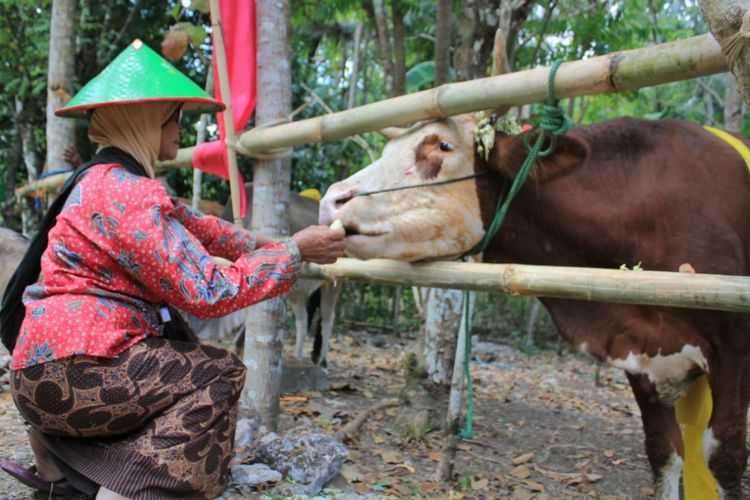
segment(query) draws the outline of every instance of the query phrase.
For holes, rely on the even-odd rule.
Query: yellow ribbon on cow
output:
[[[314,200],[320,202],[321,198],[322,198],[321,194],[319,190],[315,188],[311,188],[302,191],[299,193],[300,195]]]
[[[750,169],[750,149],[746,146],[742,140],[727,132],[710,126],[703,126],[703,128],[712,133],[726,142],[733,147],[744,160],[749,171]]]
[[[707,430],[712,411],[712,397],[707,378],[704,374],[693,382],[687,394],[678,400],[675,405],[675,413],[677,421],[682,427],[685,460],[683,470],[683,484],[685,500],[714,500],[718,498],[716,481],[705,463],[702,446],[704,434]],[[705,129],[723,140],[733,147],[744,160],[750,172],[750,150],[740,139],[725,131],[704,125]]]
[[[684,449],[683,486],[685,500],[718,500],[716,481],[705,463],[702,447],[703,437],[708,425],[712,410],[712,397],[706,375],[702,375],[692,383],[687,394],[678,400],[675,404],[675,413],[678,423],[682,425],[682,430]]]

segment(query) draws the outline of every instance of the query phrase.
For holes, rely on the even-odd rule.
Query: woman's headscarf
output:
[[[158,157],[161,141],[161,128],[179,107],[181,103],[175,102],[150,102],[152,103],[132,104],[101,107],[94,110],[91,117],[88,135],[90,139],[98,145],[98,149],[109,147],[117,147],[134,157],[144,168],[149,177],[154,178],[155,174],[154,168]]]

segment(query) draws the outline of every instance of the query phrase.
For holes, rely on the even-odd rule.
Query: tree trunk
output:
[[[726,77],[724,104],[724,128],[728,131],[735,133],[740,133],[742,117],[742,99],[737,84],[736,76],[727,72]]]
[[[750,0],[700,0],[700,5],[706,22],[713,35],[719,43],[725,43],[731,37],[737,33],[742,23],[743,16],[750,7]],[[731,70],[737,78],[737,85],[747,104],[750,100],[750,49],[745,38],[740,38],[741,47],[734,61],[728,61]]]
[[[373,13],[377,30],[378,39],[381,55],[381,59],[385,76],[386,88],[389,97],[393,97],[394,79],[394,65],[387,22],[386,10],[383,0],[372,0]]]
[[[15,112],[16,124],[21,144],[23,161],[27,172],[27,183],[35,182],[38,178],[41,167],[41,160],[37,150],[37,146],[34,132],[32,124],[33,122],[31,111],[26,109],[23,102],[16,97],[15,102]],[[30,237],[36,230],[39,220],[39,212],[34,210],[34,203],[31,197],[27,196],[23,196],[21,200],[21,230],[23,234]]]
[[[363,27],[363,22],[358,22],[355,29],[353,44],[353,48],[352,65],[349,88],[347,99],[347,109],[352,109],[355,105],[356,93],[361,47],[361,43]]]
[[[435,77],[434,86],[438,86],[448,82],[449,78],[451,37],[451,30],[453,14],[453,0],[439,0],[438,4],[437,13],[435,43],[435,53],[434,57],[435,65]]]
[[[46,129],[47,151],[45,170],[50,171],[62,168],[73,168],[64,160],[63,153],[66,147],[75,145],[75,120],[55,116],[54,110],[63,106],[70,98],[73,92],[72,85],[73,81],[75,46],[75,37],[74,32],[76,8],[76,0],[54,0],[52,4],[48,66],[47,104],[46,113],[47,118]]]
[[[463,317],[463,298],[464,292],[460,290],[438,289],[433,288],[428,290],[425,306],[423,357],[429,380],[436,384],[447,385],[451,383],[452,369],[455,356],[457,332]]]
[[[202,170],[193,167],[193,187],[191,207],[198,211],[202,195]],[[198,146],[205,142],[209,117],[209,114],[201,114],[197,129],[196,146]],[[213,63],[207,67],[207,78],[205,88],[206,93],[210,95],[214,95]]]
[[[531,305],[527,321],[526,330],[526,340],[525,344],[528,346],[532,346],[535,345],[534,338],[534,334],[535,326],[540,308],[541,304],[538,298],[535,297],[531,299]]]
[[[704,99],[706,118],[705,116],[706,125],[710,126],[714,125],[714,117],[715,113],[714,102],[714,98],[710,92],[704,91]]]
[[[450,481],[452,473],[458,439],[459,421],[463,404],[464,375],[466,352],[466,337],[471,334],[465,329],[465,322],[461,321],[457,336],[455,352],[448,408],[445,420],[442,450],[436,474],[436,480],[440,482]],[[470,305],[469,316],[473,315],[475,294],[470,293]]]
[[[457,50],[454,58],[457,74],[459,80],[469,80],[473,78],[474,74],[473,68],[474,38],[478,23],[477,16],[473,5],[476,0],[466,0],[463,4],[459,17],[459,41]]]
[[[393,45],[394,51],[393,84],[393,96],[397,96],[405,94],[406,70],[405,40],[406,37],[403,19],[404,15],[401,0],[392,0]]]
[[[279,408],[279,395],[282,369],[282,342],[285,330],[285,312],[283,298],[275,298],[249,308],[246,324],[245,350],[245,364],[248,369],[243,400],[243,410],[249,411],[251,419],[264,425],[267,430],[276,431]],[[257,0],[257,85],[258,89],[256,119],[258,125],[287,116],[291,111],[291,69],[290,8],[288,0]],[[267,236],[278,237],[288,233],[284,215],[289,205],[289,187],[291,180],[291,160],[287,158],[255,162],[251,229]]]

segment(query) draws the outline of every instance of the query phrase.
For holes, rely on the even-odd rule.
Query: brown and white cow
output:
[[[644,269],[676,271],[687,262],[699,273],[750,275],[750,173],[736,149],[698,125],[677,121],[647,121],[623,118],[572,129],[560,139],[555,154],[541,159],[511,205],[506,220],[484,254],[485,262],[612,268],[640,263]],[[577,348],[626,371],[642,413],[646,448],[660,498],[677,498],[684,447],[672,404],[701,373],[707,374],[713,397],[713,414],[703,440],[705,458],[725,498],[742,498],[741,478],[746,465],[746,423],[750,386],[750,316],[744,314],[542,298],[561,334]],[[340,219],[346,229],[348,254],[363,259],[382,257],[411,261],[454,258],[478,243],[526,155],[521,137],[498,134],[487,162],[474,153],[474,117],[463,116],[419,124],[387,144],[381,158],[355,175],[332,186],[321,202],[321,224]],[[489,174],[455,183],[356,197],[357,192],[441,180],[486,170]]]

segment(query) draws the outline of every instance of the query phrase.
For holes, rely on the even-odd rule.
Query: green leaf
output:
[[[382,480],[370,485],[370,489],[374,491],[384,491],[390,488],[391,486],[387,481],[383,480]]]
[[[206,40],[207,34],[206,30],[202,27],[189,22],[181,22],[176,24],[172,28],[185,31],[188,35],[192,42],[194,47],[197,48]]]
[[[406,89],[407,93],[430,88],[434,85],[435,77],[435,64],[434,60],[429,60],[417,64],[406,72]],[[452,66],[449,70],[449,80],[452,81],[456,79],[456,73]]]
[[[190,5],[190,9],[199,11],[205,14],[209,12],[209,0],[191,0]]]
[[[176,2],[174,6],[170,11],[170,15],[173,19],[177,20],[181,11],[182,7],[181,3],[180,2]]]

